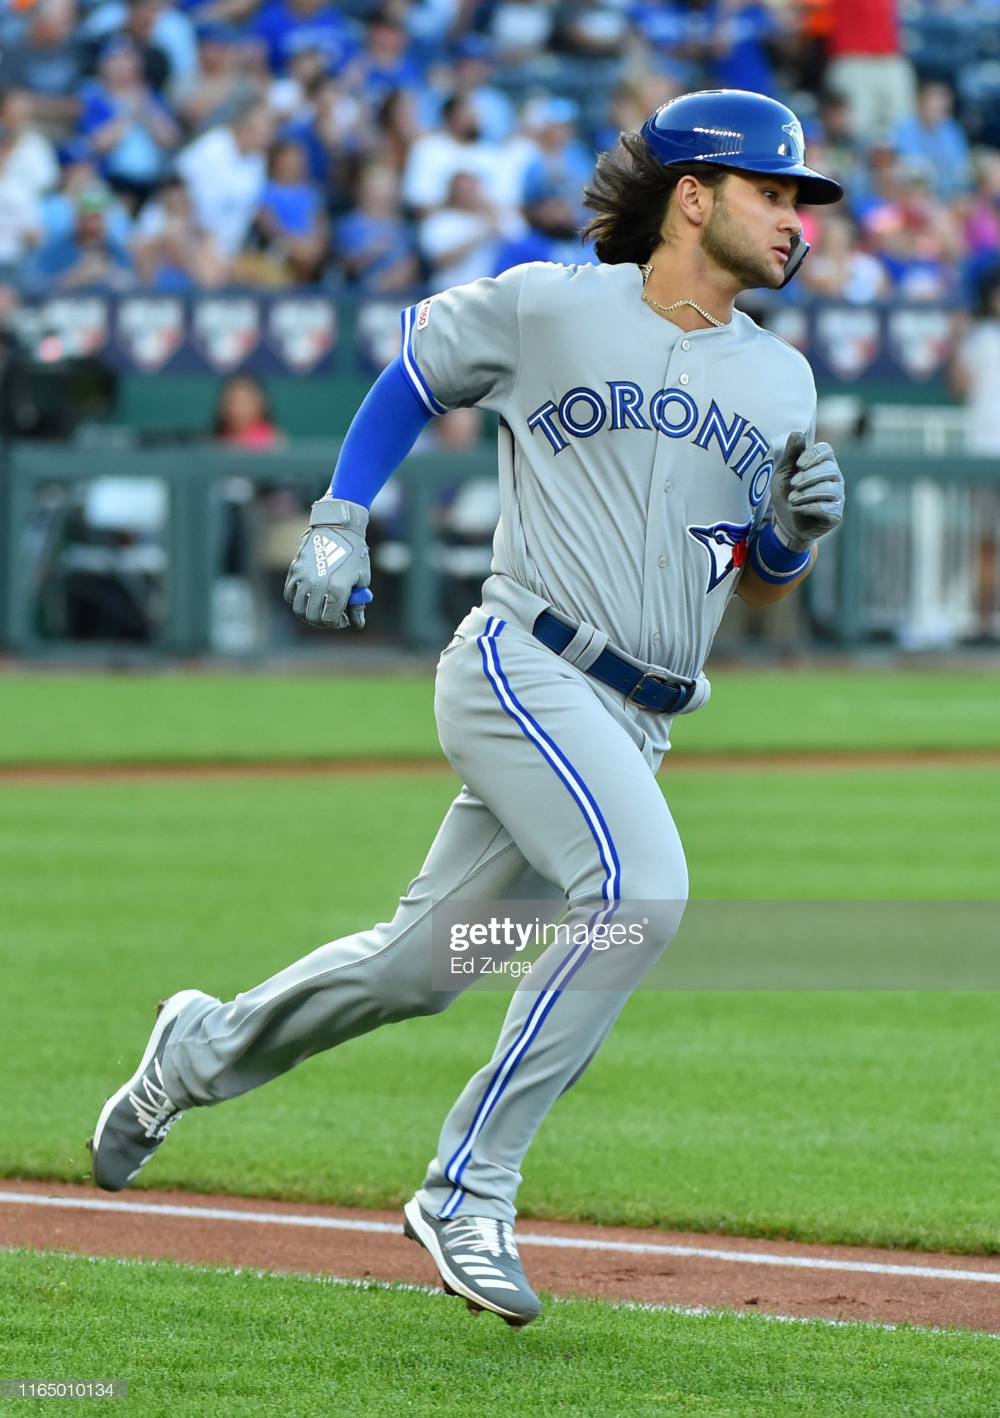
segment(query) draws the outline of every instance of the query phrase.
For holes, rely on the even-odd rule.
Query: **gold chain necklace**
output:
[[[646,294],[646,286],[652,270],[651,265],[644,265],[639,267],[643,277],[642,300],[664,315],[668,315],[675,310],[683,306],[688,306],[692,308],[710,323],[714,328],[724,328],[728,322],[718,320],[693,301],[688,299],[680,299],[668,307],[664,307],[653,298]]]

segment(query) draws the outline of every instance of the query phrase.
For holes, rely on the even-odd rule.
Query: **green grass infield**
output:
[[[590,1071],[550,1114],[528,1156],[520,1201],[525,1214],[806,1239],[994,1252],[1000,1244],[1000,994],[640,993],[631,1001]],[[192,985],[229,998],[328,940],[386,918],[421,859],[456,785],[446,776],[397,775],[316,780],[293,779],[7,786],[0,795],[0,963],[6,1024],[0,1031],[3,1090],[0,1174],[80,1180],[89,1166],[84,1144],[104,1097],[131,1072],[145,1042],[157,998]],[[1000,768],[664,775],[662,781],[688,850],[694,894],[703,898],[993,897],[1000,840]],[[410,1021],[351,1042],[225,1107],[192,1111],[142,1177],[145,1185],[368,1205],[397,1205],[418,1186],[449,1104],[493,1048],[506,1000],[493,994],[464,998],[442,1017]]]
[[[448,1418],[476,1414],[491,1418],[658,1418],[662,1414],[731,1418],[994,1418],[1000,1404],[999,1339],[975,1333],[775,1320],[756,1315],[694,1314],[582,1301],[549,1301],[539,1321],[517,1333],[487,1315],[475,1318],[440,1292],[191,1267],[8,1252],[0,1254],[0,1373],[34,1380],[128,1380],[127,1411],[148,1418],[241,1418],[273,1413],[288,1418],[324,1418],[333,1413],[369,1418]],[[65,1402],[8,1401],[4,1413],[62,1413]],[[71,1408],[91,1412],[94,1402],[78,1399]]]
[[[188,673],[102,675],[52,672],[7,674],[0,681],[0,763],[74,763],[440,756],[433,716],[433,685],[430,675],[374,676],[317,673],[298,675]],[[674,740],[678,751],[746,753],[747,751],[1000,749],[1000,675],[981,672],[849,671],[737,672],[713,672],[713,696],[707,707],[675,723]]]

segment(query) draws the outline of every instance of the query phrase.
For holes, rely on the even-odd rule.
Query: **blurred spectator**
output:
[[[276,75],[284,74],[292,58],[304,49],[315,49],[322,53],[327,72],[336,74],[358,49],[351,26],[340,10],[326,0],[270,0],[257,13],[252,22],[252,31],[267,47],[271,71]]]
[[[376,117],[376,129],[372,153],[402,176],[405,171],[411,150],[418,136],[419,129],[415,96],[406,90],[399,90],[388,96],[380,108]]]
[[[458,172],[449,183],[446,204],[426,217],[419,227],[418,236],[419,245],[431,268],[429,289],[433,292],[469,282],[494,273],[501,238],[504,234],[504,218],[484,193],[478,178],[474,173]]]
[[[77,91],[82,78],[84,58],[82,48],[75,35],[77,18],[73,0],[40,0],[23,41],[5,47],[0,63],[0,89],[16,87],[28,90],[34,95],[35,115],[41,122],[62,125],[73,121],[78,109]]]
[[[851,126],[851,110],[846,100],[836,94],[824,93],[821,97],[818,116],[813,125],[813,132],[805,132],[810,164],[836,178],[844,188],[851,201],[868,187],[864,158],[868,144],[861,145],[854,141]]]
[[[1000,268],[997,268],[981,284],[974,322],[957,349],[951,371],[952,388],[964,399],[967,409],[966,444],[969,452],[983,456],[1000,457]]]
[[[99,176],[93,157],[85,140],[75,138],[61,150],[62,165],[57,189],[44,195],[40,202],[43,244],[72,235],[77,219],[77,201],[81,194],[105,186]],[[125,247],[131,238],[132,223],[130,215],[120,201],[109,193],[104,218],[105,229],[116,246]]]
[[[982,280],[1000,261],[1000,153],[984,149],[977,152],[974,159],[975,185],[974,194],[962,212],[963,232],[967,253],[964,271],[966,294],[971,303],[975,303],[977,290]]]
[[[656,58],[658,68],[678,85],[678,92],[706,85],[707,77],[703,62],[710,53],[712,34],[712,19],[707,0],[693,0],[688,5],[675,0],[641,0],[630,10],[633,26]]]
[[[896,0],[833,0],[831,28],[828,43],[830,61],[824,80],[830,90],[843,96],[849,106],[853,137],[861,144],[887,139],[898,122],[913,112],[915,105],[915,81],[912,64],[900,52]]]
[[[367,24],[365,48],[346,67],[343,77],[346,86],[361,97],[373,109],[398,89],[418,90],[425,85],[421,69],[407,53],[409,38],[405,25],[388,11],[373,16]]]
[[[96,5],[83,7],[88,11],[78,30],[78,38],[93,47],[98,47],[114,34],[125,33],[132,39],[143,56],[145,77],[158,92],[170,81],[189,76],[197,69],[197,50],[194,26],[188,15],[165,0],[99,0]]]
[[[223,284],[228,276],[228,265],[222,258],[210,233],[199,231],[195,224],[190,197],[182,181],[177,176],[168,179],[146,204],[137,221],[132,244],[133,259],[141,285],[162,290],[183,290],[195,287],[207,288]]]
[[[577,208],[559,185],[548,187],[540,186],[534,190],[523,211],[529,228],[525,234],[505,243],[499,251],[494,274],[498,274],[511,267],[534,261],[544,261],[567,265],[597,264],[597,257],[592,243],[583,244],[579,233]]]
[[[110,236],[105,225],[105,216],[113,200],[105,188],[96,187],[80,193],[76,201],[76,220],[72,233],[49,240],[40,249],[31,264],[29,273],[31,284],[42,287],[53,286],[61,288],[96,287],[111,289],[124,289],[135,283],[129,252]]]
[[[266,105],[253,103],[231,123],[207,131],[179,154],[175,166],[188,189],[198,227],[212,234],[222,256],[234,256],[244,243],[256,213],[267,176],[265,155],[273,139],[274,119]]]
[[[406,28],[411,38],[414,57],[421,63],[437,59],[445,47],[449,35],[459,32],[465,27],[460,14],[464,7],[461,0],[412,0],[403,11]]]
[[[233,27],[222,24],[204,26],[198,37],[198,66],[196,71],[177,80],[171,87],[171,97],[180,117],[190,131],[196,134],[216,126],[228,123],[254,100],[263,98],[263,87],[257,77],[249,72],[242,60],[240,35]]]
[[[114,189],[138,208],[155,186],[165,170],[169,155],[179,141],[180,131],[169,112],[150,89],[143,75],[140,55],[133,42],[125,36],[117,36],[108,41],[100,55],[96,80],[88,82],[81,92],[82,105],[78,123],[80,133],[87,138],[100,160],[100,172]]]
[[[270,84],[267,95],[267,102],[274,113],[280,118],[299,119],[311,109],[310,96],[320,81],[327,77],[325,57],[319,49],[312,48],[302,50],[291,57],[285,75],[274,79]]]
[[[279,447],[284,440],[282,432],[275,421],[265,391],[256,379],[246,374],[237,374],[224,383],[220,392],[213,425],[213,437],[229,445],[252,450],[265,451]]]
[[[331,212],[345,210],[350,204],[349,188],[356,163],[361,153],[373,144],[372,129],[357,99],[344,91],[340,81],[321,74],[308,86],[298,110],[282,124],[279,136],[299,142],[305,150],[310,177],[326,189],[326,206]]]
[[[285,140],[277,143],[270,156],[269,176],[262,193],[255,224],[266,243],[269,256],[286,267],[293,280],[306,283],[316,281],[321,270],[328,250],[328,225],[323,207],[322,194],[308,175],[306,155],[302,145],[294,141]]]
[[[921,172],[912,172],[897,161],[884,166],[879,176],[880,197],[868,206],[861,223],[868,243],[884,265],[892,281],[892,294],[906,301],[929,301],[947,299],[957,292],[957,264],[964,251],[960,230],[952,212],[934,199]]]
[[[0,280],[7,281],[14,279],[25,256],[41,235],[41,219],[37,194],[30,184],[26,185],[15,170],[11,171],[11,159],[15,156],[18,137],[15,131],[0,123]]]
[[[149,83],[159,92],[170,83],[194,73],[198,62],[195,28],[187,15],[164,0],[129,0],[123,32],[132,38],[144,56],[144,72]]]
[[[16,182],[23,188],[38,196],[56,187],[61,174],[55,148],[50,139],[41,132],[34,122],[34,105],[32,95],[25,90],[12,89],[0,95],[0,124],[12,137],[12,143],[6,151],[0,170],[0,180]]]
[[[553,7],[542,0],[499,0],[490,13],[488,29],[498,63],[508,66],[518,66],[539,55],[546,46],[553,31],[554,23]]]
[[[573,101],[563,98],[550,98],[528,102],[523,114],[524,127],[530,132],[539,153],[526,168],[523,185],[525,202],[535,201],[540,190],[558,193],[576,208],[578,222],[583,221],[582,188],[593,176],[595,161],[593,151],[588,149],[577,136],[576,123],[579,117],[579,108]]]
[[[817,225],[809,258],[803,267],[799,278],[806,291],[815,296],[864,306],[881,299],[888,294],[890,283],[886,269],[876,257],[855,247],[857,234],[851,219],[845,214],[834,212],[826,215]]]
[[[651,113],[681,92],[674,80],[662,74],[635,76],[618,82],[612,91],[605,121],[596,127],[594,148],[598,151],[611,151],[617,146],[620,133],[640,128]]]
[[[916,114],[902,118],[897,124],[893,136],[893,147],[906,160],[925,169],[937,196],[946,201],[969,190],[971,186],[971,163],[968,139],[964,131],[953,115],[954,102],[951,90],[944,83],[930,82],[919,87]]]
[[[623,8],[606,0],[563,0],[556,13],[554,47],[568,54],[585,59],[610,59],[620,57],[624,52],[629,33],[628,18]]]
[[[466,99],[473,109],[481,137],[490,143],[501,143],[512,134],[516,125],[516,112],[508,95],[493,82],[493,47],[485,35],[473,32],[463,36],[454,46],[451,70],[452,94]]]
[[[710,54],[710,74],[712,81],[720,87],[744,89],[777,97],[777,85],[768,47],[780,33],[779,9],[757,0],[719,0],[712,12],[714,22]]]
[[[165,0],[130,0],[121,15],[121,24],[114,27],[114,31],[131,40],[141,58],[143,76],[151,88],[157,93],[161,93],[172,76],[171,60],[165,49],[154,40],[152,33],[157,17],[165,7]]]
[[[523,158],[518,172],[515,149],[507,145],[488,143],[481,139],[475,111],[467,99],[455,96],[448,100],[442,110],[444,127],[419,138],[413,143],[404,173],[402,193],[405,204],[423,215],[444,204],[452,178],[459,172],[476,175],[487,199],[502,207],[520,206],[523,187]]]
[[[336,249],[348,280],[364,292],[387,292],[407,289],[417,282],[419,271],[413,240],[399,210],[399,184],[397,175],[387,166],[373,163],[364,168],[358,181],[356,206],[337,223]]]

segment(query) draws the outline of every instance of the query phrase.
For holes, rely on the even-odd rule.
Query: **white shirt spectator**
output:
[[[884,296],[888,285],[886,272],[881,262],[871,254],[861,251],[853,251],[848,258],[846,280],[842,293],[844,301],[859,305],[868,305]]]
[[[39,209],[36,196],[19,182],[13,182],[3,177],[0,181],[0,266],[14,266],[20,262],[38,237],[41,225]]]
[[[434,267],[429,284],[430,292],[437,292],[493,274],[498,246],[496,228],[485,215],[446,207],[431,214],[420,225],[418,238],[421,248]],[[463,254],[456,260],[447,260],[448,253],[459,249]]]
[[[418,231],[418,240],[423,252],[433,267],[429,288],[436,292],[494,274],[501,241],[519,234],[525,224],[519,214],[503,210],[492,203],[475,176],[467,172],[457,173],[448,187],[447,206],[426,216]]]
[[[516,136],[501,144],[480,141],[462,142],[446,131],[427,133],[413,144],[403,177],[402,198],[407,206],[419,209],[433,209],[444,203],[451,180],[461,171],[477,176],[487,198],[503,209],[516,209],[522,205],[524,174],[538,154],[538,148],[525,137]]]
[[[179,154],[175,165],[189,192],[198,226],[215,236],[219,251],[226,255],[234,255],[240,250],[253,220],[266,179],[266,162],[264,154],[258,151],[242,152],[230,127],[218,127],[202,135]]]
[[[15,183],[36,198],[57,187],[60,177],[60,167],[53,144],[44,134],[34,129],[28,129],[20,133],[0,167],[0,181]]]
[[[498,61],[512,60],[541,51],[550,37],[553,27],[553,12],[549,5],[528,0],[501,0],[492,13],[489,32],[494,42]]]
[[[983,319],[976,324],[962,345],[959,356],[967,382],[966,397],[967,419],[966,445],[969,453],[994,457],[1000,454],[1000,317]]]

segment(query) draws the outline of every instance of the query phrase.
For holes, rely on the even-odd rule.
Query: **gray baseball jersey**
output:
[[[642,277],[636,265],[566,267],[536,262],[435,295],[404,314],[403,366],[415,392],[431,413],[475,403],[500,415],[501,521],[495,544],[493,572],[511,578],[567,615],[605,630],[612,643],[638,658],[691,677],[700,671],[742,567],[748,533],[763,518],[774,457],[794,429],[813,439],[817,396],[810,366],[797,351],[738,311],[726,327],[685,333],[642,301]]]

